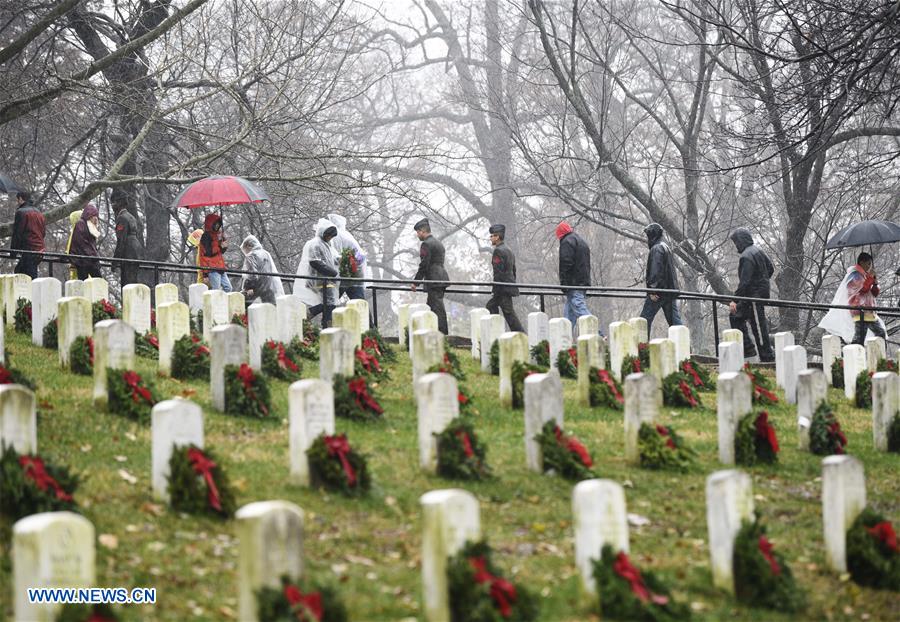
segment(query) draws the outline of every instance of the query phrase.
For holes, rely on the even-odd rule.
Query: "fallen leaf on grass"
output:
[[[634,527],[639,527],[651,524],[651,520],[646,517],[638,514],[632,513],[627,513],[627,520],[629,524]]]
[[[128,461],[128,460],[127,456],[122,455],[118,455],[113,458],[118,462],[123,463]]]
[[[124,480],[130,484],[134,484],[138,482],[138,478],[131,474],[125,469],[118,470],[118,475]]]
[[[85,453],[89,452],[92,450],[92,446],[89,444],[85,444],[80,447],[80,450]]]
[[[98,538],[99,543],[106,548],[113,550],[118,547],[118,537],[112,534],[100,534]]]
[[[130,432],[126,432],[125,435],[128,440],[133,441],[137,441],[137,436],[134,434]]]
[[[180,395],[183,397],[188,398],[193,396],[197,393],[195,389],[186,389],[182,390]]]
[[[38,404],[39,409],[46,410],[53,410],[54,408],[53,404],[46,400],[41,400]]]
[[[163,506],[149,502],[145,502],[140,507],[141,511],[150,514],[154,516],[162,516],[164,512]]]
[[[227,606],[221,606],[218,611],[221,615],[229,619],[236,619],[236,614],[234,610]]]
[[[347,562],[363,565],[372,567],[376,565],[374,561],[368,558],[351,554],[348,554],[343,557]]]
[[[346,564],[332,564],[331,569],[334,574],[340,576],[345,574],[348,568]]]

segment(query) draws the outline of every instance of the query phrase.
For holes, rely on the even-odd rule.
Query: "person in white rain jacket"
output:
[[[257,274],[245,274],[242,283],[242,290],[248,300],[257,299],[266,303],[275,304],[278,296],[284,295],[284,290],[280,279],[273,276],[265,276]],[[252,235],[248,235],[241,244],[241,250],[245,257],[243,270],[254,273],[275,273],[279,272],[270,253],[264,249],[258,239]]]
[[[344,249],[349,249],[354,253],[359,269],[359,275],[365,277],[370,276],[370,270],[367,264],[367,258],[361,246],[352,234],[346,228],[346,218],[338,214],[328,214],[328,219],[335,225],[337,232],[331,243],[335,247],[339,259]],[[365,299],[365,290],[363,282],[349,282],[345,285],[342,284],[339,290],[339,297],[346,293],[349,299]]]
[[[317,223],[314,237],[305,243],[297,270],[298,277],[316,276],[321,277],[338,277],[338,256],[330,242],[337,234],[337,228],[329,219],[321,218]],[[312,280],[304,278],[296,278],[294,285],[294,292],[308,308],[308,318],[310,319],[322,312],[322,327],[330,327],[332,311],[336,305],[338,296],[335,281],[329,280]]]

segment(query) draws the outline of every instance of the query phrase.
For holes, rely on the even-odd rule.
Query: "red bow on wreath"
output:
[[[487,570],[486,560],[482,557],[469,558],[469,562],[475,573],[473,577],[476,583],[480,584],[489,583],[489,589],[490,595],[496,604],[502,617],[509,617],[512,612],[512,606],[515,602],[517,597],[515,586],[511,583],[503,578],[494,576]]]
[[[307,613],[312,616],[315,622],[320,622],[324,614],[323,608],[322,597],[319,592],[313,592],[304,595],[298,587],[289,584],[285,586],[283,594],[294,612],[298,620],[302,622],[310,622],[307,617]]]
[[[159,349],[159,341],[157,336],[149,332],[146,337],[147,343],[156,349]]]
[[[357,348],[355,352],[355,359],[360,362],[366,371],[370,371],[374,368],[375,371],[380,373],[381,369],[377,358],[375,355],[369,354],[365,349]]]
[[[895,554],[900,553],[900,548],[898,548],[897,536],[892,525],[889,521],[882,521],[866,529],[868,533],[874,537],[888,549]]]
[[[660,425],[656,425],[656,430],[658,434],[666,438],[666,446],[673,450],[678,448],[670,435],[670,431],[667,427]]]
[[[601,369],[597,371],[599,380],[608,386],[614,398],[618,403],[623,404],[625,399],[617,388],[613,379],[607,370]]]
[[[657,605],[666,605],[669,601],[668,597],[652,593],[646,586],[639,570],[632,565],[627,555],[623,552],[619,552],[613,565],[614,572],[629,583],[631,591],[640,601],[645,603],[650,602]]]
[[[678,386],[691,408],[698,406],[698,402],[693,396],[691,388],[684,380],[680,380]]]
[[[639,358],[633,358],[632,361],[632,369],[633,373],[641,373],[641,364]]]
[[[212,473],[212,469],[218,465],[211,460],[198,448],[193,447],[188,450],[187,455],[189,461],[195,473],[202,476],[206,483],[208,491],[208,500],[211,507],[218,511],[222,510],[219,494]]]
[[[350,392],[354,395],[354,399],[357,405],[362,408],[366,408],[378,414],[383,414],[383,409],[373,397],[369,394],[367,384],[365,378],[357,378],[349,381],[348,386]]]
[[[771,403],[777,403],[779,400],[775,394],[761,386],[755,383],[754,382],[753,387],[754,394],[758,397],[762,397],[766,399]],[[751,373],[751,378],[753,377]]]
[[[460,391],[458,393],[458,402],[460,405],[464,405],[468,403],[469,399],[465,394]]]
[[[257,402],[262,411],[266,415],[268,415],[268,410],[264,404],[260,403],[254,389],[254,384],[256,380],[256,377],[251,367],[246,363],[242,363],[237,373],[238,379],[242,382],[245,392],[253,401]]]
[[[351,449],[345,434],[332,436],[326,436],[324,440],[329,456],[337,456],[342,466],[346,476],[348,485],[352,487],[356,485],[357,478],[353,469],[348,460],[347,456]]]
[[[833,449],[836,454],[843,454],[844,450],[843,447],[848,443],[847,439],[840,426],[839,422],[835,420],[828,425],[828,429],[829,435],[837,441]]]
[[[770,541],[764,536],[760,536],[758,542],[758,547],[761,553],[768,562],[770,566],[773,575],[778,576],[781,572],[780,566],[772,553],[774,548]]]
[[[92,338],[89,337],[86,339],[89,350],[90,362],[92,366],[94,363],[94,346]]]
[[[471,458],[474,457],[474,453],[470,438],[467,432],[463,430],[458,430],[456,433],[457,438],[459,439],[463,447],[464,453],[467,458]]]
[[[568,356],[569,356],[569,360],[573,367],[578,367],[577,352],[576,347],[572,347],[567,350]]]
[[[268,341],[267,346],[272,350],[277,350],[276,356],[279,367],[294,373],[298,371],[297,365],[287,356],[285,348],[283,344],[272,341]]]
[[[558,444],[564,447],[568,451],[577,455],[584,466],[589,468],[593,466],[592,458],[584,445],[574,437],[566,436],[558,425],[554,429],[554,433]]]
[[[12,384],[13,380],[12,375],[9,369],[3,366],[0,366],[0,384]]]
[[[755,422],[755,426],[757,437],[764,439],[768,442],[773,452],[778,453],[779,447],[774,427],[769,423],[767,411],[763,411],[758,416]]]
[[[682,370],[691,376],[693,383],[695,387],[702,387],[703,383],[698,373],[690,362],[684,361],[682,364]]]
[[[25,307],[25,311],[29,321],[33,321],[32,311],[32,307],[30,304]]]
[[[26,477],[32,480],[41,491],[47,491],[48,487],[53,489],[55,495],[58,500],[69,502],[73,500],[72,496],[64,490],[56,480],[46,471],[44,462],[40,457],[32,456],[19,456],[19,464],[23,469]]]
[[[134,402],[139,402],[141,398],[147,402],[152,404],[153,400],[151,393],[148,389],[140,384],[142,381],[140,375],[133,371],[127,371],[123,373],[123,379],[127,386],[131,391],[131,397]]]
[[[380,348],[377,341],[370,337],[364,337],[362,344],[362,348],[365,350],[369,350],[373,351],[376,356],[380,356],[381,354]]]

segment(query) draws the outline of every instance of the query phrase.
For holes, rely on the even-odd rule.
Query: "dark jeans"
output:
[[[38,266],[41,261],[41,255],[33,254],[23,254],[19,259],[14,269],[14,273],[28,275],[33,279],[37,278],[38,272]]]
[[[854,337],[851,343],[854,344],[864,345],[868,330],[870,330],[878,337],[886,339],[886,333],[878,321],[867,321],[860,319],[854,322],[855,326]]]
[[[87,266],[76,266],[77,276],[79,280],[84,280],[89,277],[96,278],[101,278],[102,276],[99,264],[91,264]]]
[[[737,307],[736,313],[730,316],[730,322],[731,328],[742,330],[744,341],[744,357],[750,357],[756,355],[758,346],[759,355],[761,360],[775,360],[769,334],[764,305],[760,304],[740,303]],[[750,339],[751,331],[754,339]]]
[[[652,327],[652,323],[659,310],[662,310],[669,326],[678,326],[683,325],[678,308],[676,299],[665,299],[661,298],[656,301],[646,297],[640,316],[646,320],[648,325],[648,334]]]
[[[340,289],[340,295],[347,294],[349,300],[365,300],[365,287],[358,285],[354,285],[356,286],[342,287]]]
[[[512,297],[507,295],[494,294],[485,306],[491,314],[495,314],[499,311],[501,311],[511,331],[521,332],[525,331],[513,307]]]
[[[337,287],[321,287],[323,298],[323,303],[309,307],[307,311],[307,318],[311,319],[320,313],[322,314],[322,319],[321,324],[322,328],[327,328],[331,327],[332,317],[332,313],[336,305],[337,300]]]
[[[426,302],[432,312],[436,314],[438,322],[438,330],[445,335],[449,335],[447,317],[444,302],[444,289],[428,290]]]

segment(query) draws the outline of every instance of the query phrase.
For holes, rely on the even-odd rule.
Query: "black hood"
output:
[[[730,237],[730,238],[734,243],[739,254],[743,252],[743,251],[754,243],[751,233],[748,229],[742,227],[734,230]]]
[[[654,222],[645,227],[644,232],[647,235],[648,247],[652,247],[662,239],[663,231],[662,226]]]

